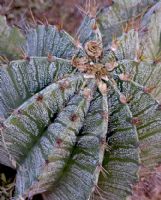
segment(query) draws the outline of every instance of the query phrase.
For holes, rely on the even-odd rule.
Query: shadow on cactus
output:
[[[160,102],[161,96],[161,83],[160,79],[161,69],[161,48],[160,44],[161,26],[160,20],[161,14],[160,10],[161,6],[160,2],[144,1],[147,11],[137,10],[139,1],[128,2],[124,5],[119,1],[114,1],[113,5],[109,8],[96,16],[96,10],[90,10],[89,6],[85,11],[86,15],[74,39],[58,26],[40,25],[29,29],[26,37],[25,54],[24,59],[13,61],[8,65],[1,65],[1,85],[0,120],[1,124],[0,147],[0,162],[5,165],[17,170],[15,192],[14,199],[21,199],[31,198],[37,194],[42,194],[43,199],[52,200],[96,200],[118,200],[125,199],[131,195],[133,186],[139,179],[139,170],[142,166],[152,171],[161,162],[161,106]],[[111,14],[114,5],[119,9],[126,6],[125,13],[128,17],[129,9],[133,8],[134,12],[142,16],[137,26],[129,25],[131,15],[126,24],[124,20],[122,25],[127,25],[118,38],[116,33],[112,40],[107,41],[113,33],[108,31],[106,36],[105,18],[102,18],[104,12],[106,17]],[[133,15],[131,20],[135,20]]]

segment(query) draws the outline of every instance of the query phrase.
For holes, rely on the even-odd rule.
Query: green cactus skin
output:
[[[39,25],[29,30],[26,36],[26,43],[24,47],[26,56],[23,60],[12,61],[7,65],[1,63],[0,72],[0,131],[0,163],[17,170],[14,200],[20,200],[30,198],[39,193],[46,200],[125,200],[131,195],[133,186],[139,179],[139,170],[141,165],[152,171],[161,161],[161,83],[160,79],[161,69],[161,44],[160,40],[161,30],[160,16],[161,2],[151,1],[143,1],[148,8],[143,12],[139,29],[129,28],[125,31],[106,31],[106,17],[111,14],[102,12],[96,16],[88,11],[77,33],[78,40],[73,38],[63,30],[55,26],[47,25]],[[113,11],[117,8],[116,15],[121,9],[120,19],[132,9],[136,8],[135,13],[128,17],[133,17],[144,10],[138,10],[139,0],[130,2],[115,1],[109,9]],[[114,20],[109,27],[117,27]],[[115,38],[111,37],[114,32]]]

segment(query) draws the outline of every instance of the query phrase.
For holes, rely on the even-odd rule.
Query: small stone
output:
[[[94,65],[94,64],[91,60],[90,65]]]

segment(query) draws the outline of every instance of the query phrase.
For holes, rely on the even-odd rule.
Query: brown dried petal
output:
[[[88,58],[86,57],[80,57],[82,58],[76,57],[74,56],[72,60],[72,65],[77,68],[81,71],[84,71],[86,68],[86,66],[88,62]]]
[[[100,42],[96,41],[90,41],[86,43],[85,46],[85,50],[88,55],[89,56],[95,58],[99,58],[102,54],[102,46]]]

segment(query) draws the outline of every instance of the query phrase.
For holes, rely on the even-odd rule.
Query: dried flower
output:
[[[97,41],[90,41],[86,43],[85,46],[85,50],[88,55],[89,56],[93,58],[97,58],[101,57],[102,53],[103,52],[101,43]]]
[[[72,59],[72,65],[77,68],[81,71],[84,72],[86,69],[88,61],[88,58],[86,57],[79,57],[81,58],[74,56]]]

